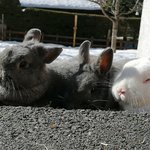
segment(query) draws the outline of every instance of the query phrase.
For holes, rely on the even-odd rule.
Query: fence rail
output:
[[[73,37],[71,36],[54,35],[47,34],[43,34],[42,39],[43,42],[48,43],[53,43],[62,44],[68,46],[72,46],[73,44]],[[90,40],[92,44],[92,47],[99,47],[104,48],[110,46],[110,39],[96,39],[92,37],[88,38],[80,37],[76,37],[76,46],[78,46],[85,40]],[[6,39],[4,40],[8,40],[12,41],[10,40],[22,41],[24,37],[25,33],[26,32],[11,31],[7,31],[6,34]],[[129,47],[134,48],[136,48],[137,42],[138,41],[129,41],[117,40],[117,48],[120,49],[125,49]]]

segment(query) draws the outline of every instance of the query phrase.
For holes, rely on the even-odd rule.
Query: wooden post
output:
[[[2,32],[1,30],[2,34],[2,42],[4,39],[4,14],[2,14],[2,30],[1,28]]]
[[[150,33],[149,35],[150,31],[150,0],[144,0],[143,5],[142,14],[140,28],[139,36],[138,45],[138,52],[137,50],[138,54],[137,52],[138,57],[141,57],[150,56]]]
[[[76,39],[77,27],[78,15],[75,15],[74,18],[74,23],[73,32],[74,30],[73,37],[73,47],[75,47],[76,43]]]
[[[110,45],[110,41],[111,33],[111,29],[109,29],[107,35],[106,43],[106,47],[109,47]]]

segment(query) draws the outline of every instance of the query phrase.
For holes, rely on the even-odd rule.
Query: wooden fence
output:
[[[73,45],[73,37],[71,36],[54,35],[47,34],[43,34],[42,39],[43,42],[48,43],[54,43],[66,45],[71,46]],[[106,44],[110,44],[108,42],[108,40],[104,39],[96,39],[92,37],[88,38],[78,37],[76,37],[76,42],[75,46],[79,46],[84,40],[90,40],[92,44],[93,47],[103,47],[110,46]],[[22,41],[24,37],[25,33],[26,32],[11,31],[7,31],[6,36],[6,40],[10,40],[11,42],[11,40]]]
[[[42,38],[42,42],[49,43],[60,44],[68,46],[73,46],[73,37],[71,36],[54,35],[43,34]],[[85,40],[90,40],[92,44],[92,47],[99,47],[104,48],[110,46],[110,39],[96,39],[92,37],[88,38],[78,37],[76,37],[76,45],[74,46],[78,46]],[[24,37],[25,33],[26,32],[11,31],[7,31],[6,34],[6,39],[4,40],[9,40],[22,41]],[[117,48],[120,49],[134,48],[136,48],[137,42],[138,41],[123,41],[122,39],[118,39],[117,42]]]

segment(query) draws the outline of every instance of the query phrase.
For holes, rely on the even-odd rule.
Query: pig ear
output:
[[[41,59],[43,59],[44,63],[51,63],[53,61],[59,56],[63,49],[58,47],[53,47],[53,48],[51,47],[47,47],[41,44],[37,45],[35,43],[32,48],[33,49],[36,51],[37,51],[38,54]]]
[[[63,49],[61,48],[56,47],[52,48],[47,48],[45,49],[46,51],[44,58],[44,62],[47,63],[51,63],[53,61],[59,56]]]
[[[100,55],[97,61],[98,68],[100,73],[104,74],[108,72],[110,69],[112,65],[113,57],[113,50],[110,48],[106,48]]]
[[[36,28],[33,28],[29,30],[26,34],[24,38],[23,42],[30,42],[28,41],[35,42],[40,42],[41,38],[42,33],[41,35],[41,30]]]
[[[89,63],[89,51],[91,44],[91,42],[87,40],[85,41],[80,45],[79,52],[79,64],[82,65]]]

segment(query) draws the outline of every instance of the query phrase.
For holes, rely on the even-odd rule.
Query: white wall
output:
[[[149,55],[150,57],[150,0],[144,0],[142,13],[141,22],[139,37],[138,48],[138,57],[148,56]]]

